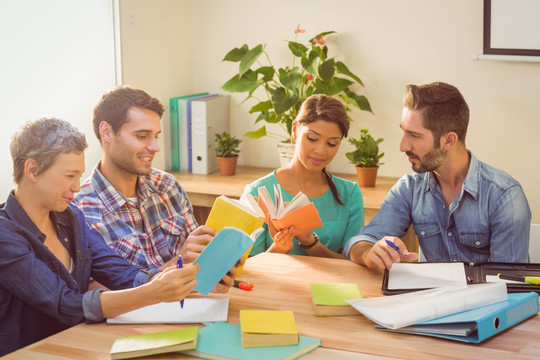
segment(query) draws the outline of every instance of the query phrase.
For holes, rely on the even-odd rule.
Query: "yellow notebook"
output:
[[[318,316],[333,316],[354,315],[358,315],[362,314],[344,300],[362,299],[363,297],[357,283],[343,283],[321,284],[312,283],[310,286],[315,315]]]
[[[187,350],[192,350],[196,348],[198,336],[198,326],[179,329],[161,332],[136,335],[116,338],[110,351],[111,359],[125,359],[150,355]]]
[[[299,336],[293,312],[280,310],[240,310],[241,343],[243,347],[272,346],[293,345],[297,345],[299,340]]]
[[[264,215],[256,203],[253,197],[249,194],[245,194],[238,200],[231,199],[224,195],[219,196],[215,201],[207,218],[206,225],[218,232],[225,227],[235,227],[245,231],[249,236],[256,230],[262,227],[265,219]],[[252,247],[250,247],[244,254],[244,259],[248,257]],[[240,275],[242,268],[239,268],[237,275]]]

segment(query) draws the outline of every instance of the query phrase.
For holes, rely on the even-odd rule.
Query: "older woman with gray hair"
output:
[[[181,300],[191,292],[196,283],[195,277],[199,265],[188,265],[181,269],[168,268],[162,272],[156,270],[146,271],[132,265],[112,251],[97,231],[88,226],[81,211],[71,203],[75,193],[80,190],[80,178],[84,170],[84,151],[87,146],[85,136],[69,123],[58,119],[45,118],[25,124],[14,136],[11,145],[16,189],[9,194],[6,202],[0,206],[0,312],[0,356],[39,340],[82,322],[98,322],[144,306],[164,301],[168,302]],[[97,289],[88,291],[90,276],[112,290]]]

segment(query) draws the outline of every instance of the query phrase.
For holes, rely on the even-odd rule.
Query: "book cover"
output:
[[[288,203],[284,203],[282,199],[281,186],[275,184],[274,189],[274,197],[272,198],[266,186],[258,188],[258,200],[259,206],[266,214],[270,214],[271,221],[278,231],[290,226],[294,227],[297,234],[308,233],[323,226],[318,211],[315,206],[306,195],[300,192]]]
[[[208,174],[219,168],[215,152],[215,145],[214,138],[216,133],[220,134],[229,130],[230,104],[230,99],[229,95],[218,95],[210,98],[200,99],[194,99],[191,104],[191,126],[192,148],[192,172],[198,174]]]
[[[523,321],[539,312],[539,297],[537,293],[531,292],[529,293],[516,293],[508,294],[507,300],[427,321],[394,330],[376,326],[377,329],[398,332],[431,336],[466,342],[477,343],[481,342]]]
[[[254,240],[243,230],[233,227],[223,227],[216,235],[200,254],[194,262],[199,264],[200,268],[196,276],[197,284],[194,289],[205,296],[209,293],[254,243]]]
[[[124,359],[171,352],[196,349],[198,334],[198,327],[189,327],[187,328],[178,329],[167,331],[154,333],[142,334],[116,338],[110,351],[111,359]]]
[[[184,354],[206,359],[239,360],[275,360],[279,359],[288,360],[296,359],[322,345],[321,339],[305,336],[300,336],[297,345],[260,347],[242,347],[240,326],[228,323],[215,323],[199,329],[199,336],[196,350],[185,351]]]
[[[464,287],[443,287],[396,295],[354,300],[346,301],[371,320],[387,328],[396,329],[443,316],[506,300],[508,295],[504,283],[491,283],[489,284],[477,284]]]
[[[293,312],[282,310],[240,310],[241,343],[243,347],[270,346],[297,345],[299,340],[299,336]]]
[[[184,299],[184,307],[181,308],[178,301],[172,302],[164,302],[140,308],[106,320],[107,324],[169,324],[192,323],[203,323],[227,321],[228,317],[229,301],[229,297],[189,297]]]
[[[311,283],[310,288],[314,310],[316,316],[332,316],[355,315],[362,315],[357,310],[344,300],[362,299],[363,297],[357,283],[333,283],[329,284]]]
[[[208,95],[208,91],[203,93],[192,94],[171,98],[169,100],[169,111],[170,115],[169,124],[169,128],[164,129],[165,134],[169,133],[170,145],[165,144],[165,150],[170,149],[170,153],[169,158],[166,159],[166,169],[170,169],[173,171],[187,171],[187,155],[188,151],[187,136],[187,109],[186,107],[187,99]]]

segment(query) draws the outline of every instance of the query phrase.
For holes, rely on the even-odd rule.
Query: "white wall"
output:
[[[12,162],[9,150],[11,136],[24,122],[42,117],[57,117],[71,122],[87,135],[87,139],[94,150],[99,147],[91,128],[91,118],[93,105],[103,93],[115,85],[113,14],[113,0],[94,0],[90,1],[76,0],[5,0],[0,3],[0,43],[2,47],[2,54],[0,58],[0,108],[2,112],[2,130],[0,134],[0,166],[3,174],[0,178],[0,201],[4,201],[8,193],[14,186],[12,180]],[[87,174],[100,156],[100,151],[88,151],[86,155]]]
[[[234,74],[237,64],[220,62],[224,55],[232,48],[246,43],[251,46],[264,42],[276,65],[286,65],[291,60],[283,40],[292,40],[298,23],[307,30],[304,39],[323,31],[334,30],[338,32],[330,44],[331,50],[364,80],[366,94],[374,110],[374,115],[358,111],[354,115],[351,136],[357,135],[360,129],[366,127],[377,137],[383,137],[382,149],[387,153],[379,175],[398,176],[410,171],[409,163],[398,149],[401,133],[399,127],[402,94],[407,83],[420,84],[435,81],[449,82],[460,89],[469,103],[472,115],[466,145],[481,159],[512,174],[523,185],[533,212],[533,222],[540,222],[540,188],[537,180],[540,176],[540,150],[537,138],[540,131],[540,63],[472,61],[472,55],[482,52],[482,0],[433,1],[429,0],[272,0],[227,0],[181,1],[159,0],[148,2],[141,0],[122,0],[122,6],[137,4],[136,11],[143,17],[150,13],[154,18],[145,22],[146,31],[155,36],[151,46],[136,48],[137,39],[130,34],[132,43],[123,42],[124,79],[156,93],[165,101],[170,97],[198,91],[220,91],[220,86]],[[276,139],[253,140],[244,137],[240,159],[242,164],[276,167],[280,164],[274,150]],[[243,96],[233,95],[231,128],[236,136],[255,128],[253,116],[248,114],[249,104],[239,105]],[[343,154],[352,147],[345,142],[332,165],[333,171],[353,173],[354,169]],[[156,67],[169,70],[176,63],[176,68],[166,76],[150,76]],[[179,81],[190,85],[173,88]],[[177,47],[171,46],[171,39],[177,38]],[[182,54],[182,60],[170,60],[178,54]]]

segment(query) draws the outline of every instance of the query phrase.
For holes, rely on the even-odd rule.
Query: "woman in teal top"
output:
[[[362,194],[357,184],[331,175],[326,168],[336,154],[343,138],[348,137],[349,121],[345,110],[341,102],[328,96],[317,94],[305,100],[292,126],[292,138],[295,143],[294,157],[289,164],[246,186],[244,192],[257,196],[259,187],[266,186],[272,198],[274,193],[274,184],[279,184],[282,189],[283,201],[288,202],[300,191],[308,196],[318,210],[323,226],[308,234],[297,234],[292,226],[278,232],[268,220],[264,225],[265,230],[258,238],[250,254],[255,255],[264,251],[302,255],[343,258],[342,251],[348,239],[358,233],[363,224],[364,212]]]

